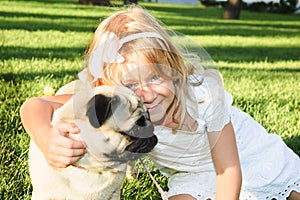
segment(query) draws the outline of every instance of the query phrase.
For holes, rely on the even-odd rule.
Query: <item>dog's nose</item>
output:
[[[145,125],[143,131],[140,131],[141,138],[148,138],[154,136],[154,127],[152,123],[148,120],[145,120]]]
[[[143,126],[137,125],[137,123],[131,129],[127,131],[124,131],[123,134],[125,134],[129,136],[134,139],[143,138],[149,138],[153,136],[154,134],[154,127],[152,123],[148,120],[146,120],[142,122],[138,122],[139,123],[143,123]]]
[[[136,125],[141,126],[146,126],[147,125],[146,122],[146,118],[143,116],[141,116],[135,123]]]

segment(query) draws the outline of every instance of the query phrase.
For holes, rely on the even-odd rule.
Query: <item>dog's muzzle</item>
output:
[[[150,152],[154,147],[157,144],[158,140],[156,136],[154,134],[154,127],[152,123],[147,119],[143,117],[141,117],[136,123],[129,131],[123,132],[121,133],[130,137],[130,138],[133,142],[128,146],[126,147],[125,152],[120,156],[124,159],[129,160],[133,160],[137,159],[145,154]]]

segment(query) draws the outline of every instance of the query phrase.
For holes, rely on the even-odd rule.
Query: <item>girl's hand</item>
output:
[[[80,129],[73,123],[60,123],[55,126],[50,128],[49,133],[45,138],[44,145],[40,147],[49,165],[59,168],[64,168],[79,160],[86,152],[86,147],[84,142],[71,139],[68,137],[69,133],[78,134]]]
[[[63,168],[77,161],[84,155],[86,151],[84,142],[80,141],[76,141],[68,137],[69,133],[79,134],[79,130],[77,126],[73,123],[60,123],[54,127],[51,125],[52,115],[55,110],[59,108],[73,96],[71,94],[62,95],[41,97],[36,97],[30,98],[25,101],[21,107],[20,112],[22,123],[26,131],[41,150],[44,156],[49,164],[54,167]]]

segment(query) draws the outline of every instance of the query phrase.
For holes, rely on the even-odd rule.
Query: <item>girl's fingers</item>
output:
[[[75,140],[68,137],[70,132],[71,133],[78,134],[80,131],[78,127],[73,123],[60,123],[54,127],[52,136],[48,142],[49,145],[47,149],[46,155],[48,163],[52,166],[55,167],[63,168],[68,166],[79,160],[86,152],[86,146],[84,142]]]
[[[65,148],[60,146],[56,146],[49,154],[48,159],[48,163],[53,166],[56,167],[67,167],[67,166],[72,164],[82,158],[86,152],[86,150],[84,149],[73,149]]]
[[[75,140],[68,138],[69,133],[78,134],[79,134],[80,131],[78,127],[73,123],[61,123],[57,125],[57,129],[58,129],[61,136],[64,136],[62,137],[57,137],[56,139],[56,143],[57,145],[65,148],[74,149],[84,149],[86,148],[85,143],[81,141]]]
[[[81,131],[80,130],[74,123],[61,123],[57,125],[57,129],[59,129],[62,135],[65,135],[70,133],[77,134]]]
[[[74,149],[70,149],[61,147],[61,148],[58,149],[56,153],[58,153],[56,154],[64,157],[70,158],[70,159],[74,157],[81,157],[86,153],[86,149],[84,148]]]
[[[67,157],[72,157],[83,156],[86,152],[86,148],[85,143],[81,141],[77,141],[66,137],[60,137],[55,139],[54,138],[53,144],[55,144],[51,146],[49,150],[53,155],[59,155]]]
[[[55,160],[49,162],[50,165],[54,167],[60,168],[64,168],[67,167],[75,162],[76,162],[81,159],[81,156],[73,157],[71,157],[59,156],[55,158]]]
[[[69,137],[62,136],[64,137],[59,137],[55,142],[57,146],[68,149],[85,149],[86,147],[85,143],[82,141],[80,141],[68,138]]]

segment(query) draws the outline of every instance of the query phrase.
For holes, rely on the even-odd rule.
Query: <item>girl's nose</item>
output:
[[[146,84],[140,87],[140,88],[136,90],[136,93],[141,99],[144,103],[150,103],[154,101],[157,96],[157,93],[148,85]]]

